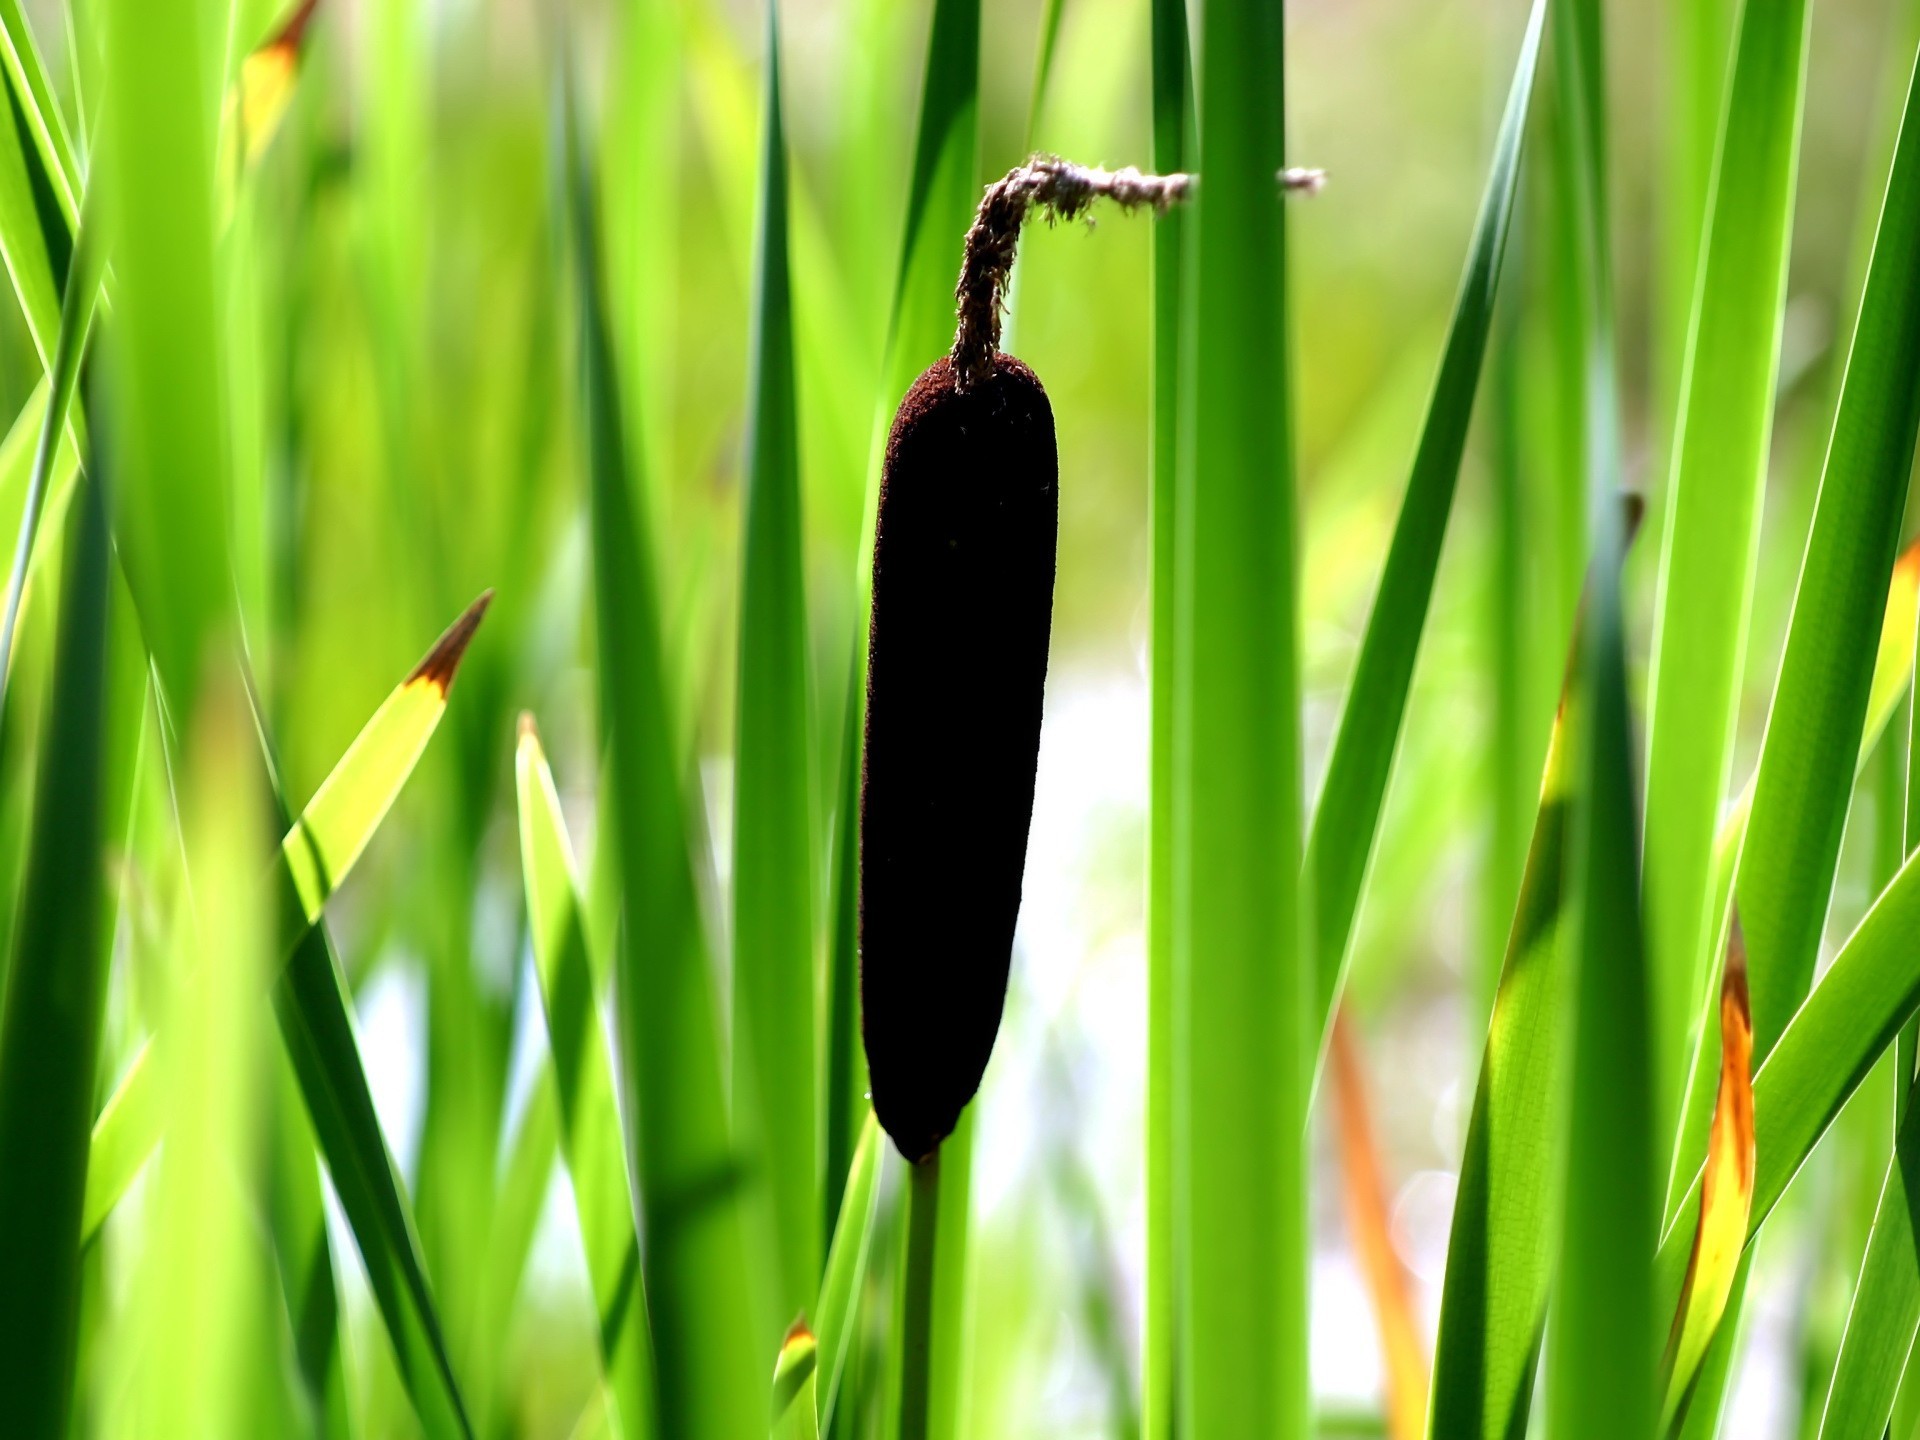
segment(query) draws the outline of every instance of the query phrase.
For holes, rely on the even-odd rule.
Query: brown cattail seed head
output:
[[[978,1089],[998,1028],[1005,996],[1033,802],[1051,617],[1057,530],[1057,462],[1052,411],[1040,382],[1023,362],[999,353],[981,378],[961,392],[947,358],[925,371],[899,406],[887,445],[877,516],[860,825],[860,962],[863,1029],[876,1115],[903,1155],[916,1162],[932,1154]]]

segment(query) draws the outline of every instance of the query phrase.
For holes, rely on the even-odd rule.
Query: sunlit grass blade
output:
[[[1718,917],[1709,913],[1715,837],[1730,769],[1737,690],[1743,669],[1777,366],[1803,94],[1807,8],[1803,0],[1747,0],[1740,21],[1697,282],[1665,519],[1649,686],[1645,832],[1649,951],[1652,964],[1656,1127],[1662,1137],[1674,1132],[1688,1060],[1687,1039]],[[1750,927],[1757,1055],[1763,1057],[1791,1007],[1793,987]]]
[[[491,597],[484,594],[460,616],[367,723],[282,840],[279,856],[291,908],[303,918],[286,939],[289,950],[299,942],[359,857],[412,772],[445,711],[450,685]],[[91,1237],[138,1173],[158,1139],[161,1118],[152,1094],[151,1039],[134,1058],[93,1127],[94,1158],[88,1173],[83,1235]]]
[[[107,329],[115,447],[114,538],[169,707],[182,720],[194,714],[201,666],[229,658],[205,653],[210,646],[238,640],[227,497],[229,480],[226,375],[215,268],[213,171],[217,97],[211,2],[159,10],[141,0],[111,0],[105,7],[105,86],[111,101],[103,115],[93,182],[106,187],[108,245],[114,265],[114,322]]]
[[[1179,423],[1183,325],[1182,256],[1188,222],[1178,206],[1152,222],[1151,396],[1149,493],[1150,601],[1149,679],[1151,716],[1146,913],[1147,970],[1146,1271],[1140,1370],[1143,1440],[1172,1440],[1178,1404],[1174,1391],[1178,1307],[1175,1282],[1174,1111],[1174,706],[1178,673],[1176,603],[1180,549],[1176,531],[1180,469]],[[1185,0],[1153,0],[1151,14],[1153,168],[1162,175],[1184,171],[1194,121]]]
[[[869,1108],[860,1129],[858,1142],[844,1187],[840,1215],[828,1254],[819,1296],[810,1314],[817,1347],[816,1403],[820,1430],[825,1432],[831,1424],[848,1355],[857,1330],[859,1300],[864,1290],[885,1147],[877,1121]]]
[[[1547,1364],[1549,1420],[1557,1437],[1647,1437],[1654,1435],[1659,1330],[1648,1253],[1658,1233],[1659,1203],[1654,1160],[1649,1032],[1649,979],[1642,933],[1635,772],[1620,599],[1621,523],[1612,505],[1590,504],[1589,528],[1595,539],[1594,577],[1583,636],[1576,825],[1568,858],[1567,887],[1576,926],[1570,934],[1573,997],[1571,1077],[1558,1266]],[[1601,404],[1594,419],[1603,446],[1612,424],[1611,405]],[[1613,469],[1601,461],[1588,476],[1590,490]]]
[[[1753,966],[1756,1055],[1763,1058],[1810,984],[1833,884],[1872,682],[1873,638],[1881,623],[1920,422],[1920,389],[1912,380],[1920,361],[1920,88],[1911,89],[1830,441],[1824,473],[1757,775],[1753,805],[1735,881],[1735,898]]]
[[[1388,1193],[1368,1098],[1364,1061],[1344,1006],[1334,1013],[1329,1059],[1336,1108],[1348,1235],[1367,1282],[1384,1361],[1389,1434],[1396,1440],[1418,1440],[1425,1434],[1429,1391],[1429,1362],[1412,1305],[1409,1277],[1392,1243]]]
[[[248,1211],[261,1168],[268,1030],[256,1021],[272,949],[273,893],[257,858],[268,840],[261,771],[254,756],[246,699],[238,675],[229,670],[211,676],[189,725],[178,803],[185,864],[174,887],[168,960],[161,983],[161,1023],[179,1039],[156,1056],[169,1140],[154,1177],[153,1197],[126,1320],[137,1383],[109,1430],[129,1434],[240,1434],[261,1412],[272,1353],[266,1256]]]
[[[1859,761],[1870,749],[1897,688],[1882,677],[1902,659],[1913,578],[1908,562],[1894,563],[1920,417],[1920,397],[1911,381],[1920,351],[1920,135],[1920,87],[1910,87],[1832,433],[1786,646],[1733,880],[1734,897],[1755,969],[1754,1055],[1763,1059],[1812,979]],[[1696,1051],[1669,1191],[1674,1191],[1690,1169],[1711,1025]],[[1877,620],[1879,645],[1870,648]]]
[[[797,1319],[789,1326],[776,1357],[773,1380],[772,1411],[775,1421],[775,1434],[791,1433],[796,1420],[812,1424],[812,1433],[818,1433],[814,1392],[818,1360],[817,1340],[804,1319]],[[795,1410],[805,1411],[804,1417],[792,1417]]]
[[[103,258],[97,218],[90,213],[80,236],[74,263],[68,267],[58,335],[49,370],[48,398],[40,419],[40,430],[26,487],[0,624],[0,697],[4,696],[14,636],[35,549],[39,525],[66,446],[69,415],[92,322]]]
[[[1208,4],[1201,15],[1196,78],[1199,186],[1185,262],[1191,341],[1183,409],[1193,428],[1181,442],[1187,476],[1180,490],[1174,805],[1176,1270],[1181,1311],[1178,1389],[1184,1433],[1200,1439],[1233,1434],[1304,1435],[1309,1424],[1307,1163],[1305,1125],[1315,1033],[1312,931],[1301,898],[1302,810],[1292,421],[1284,206],[1274,193],[1274,175],[1288,163],[1284,117],[1284,35],[1278,8]]]
[[[1663,1358],[1662,1429],[1670,1426],[1684,1399],[1698,1365],[1729,1301],[1745,1239],[1755,1171],[1751,1062],[1753,1041],[1742,928],[1736,915],[1729,934],[1720,1002],[1720,1080],[1703,1179],[1702,1201],[1688,1269]]]
[[[808,650],[788,228],[787,156],[781,101],[778,7],[768,0],[765,106],[753,313],[740,607],[732,876],[735,1129],[758,1140],[771,1205],[775,1243],[776,1313],[787,1319],[801,1311],[815,1293],[821,1266],[821,1162],[814,933]]]
[[[1581,637],[1576,630],[1565,683],[1543,766],[1538,807],[1480,1068],[1454,1207],[1433,1372],[1432,1436],[1506,1437],[1524,1425],[1530,1406],[1548,1298],[1559,1178],[1564,1169],[1570,1013],[1574,998],[1567,936],[1563,932],[1569,818],[1576,802],[1573,721]],[[1637,529],[1641,507],[1628,503],[1628,537]]]
[[[21,120],[16,91],[9,77],[5,83],[6,113],[0,116],[0,259],[4,262],[30,336],[43,365],[52,369],[59,327],[61,296],[70,262],[74,221],[54,207],[44,183],[45,177]],[[0,34],[0,56],[6,51],[5,37]]]
[[[528,1263],[551,1177],[561,1150],[561,1120],[554,1066],[541,1071],[526,1098],[490,1207],[484,1278],[480,1290],[479,1348],[495,1362],[482,1368],[472,1398],[476,1431],[484,1435],[510,1421],[514,1396],[506,1381],[508,1372],[499,1359],[508,1344],[523,1293]],[[614,1412],[609,1409],[607,1433],[612,1437],[647,1433],[643,1427],[616,1430]],[[637,1270],[637,1251],[631,1259]]]
[[[24,127],[50,200],[69,229],[76,223],[79,209],[79,168],[74,147],[45,66],[20,0],[0,0],[0,59],[19,110],[16,124]]]
[[[42,751],[25,887],[0,1020],[0,1214],[12,1239],[0,1252],[0,1382],[7,1397],[8,1426],[24,1437],[61,1437],[67,1432],[80,1312],[80,1221],[87,1174],[87,1133],[106,995],[108,907],[105,901],[103,860],[110,825],[107,790],[109,547],[104,498],[97,483],[87,485],[70,552],[46,742]]]
[[[1920,1003],[1920,953],[1910,941],[1920,920],[1920,866],[1911,857],[1841,949],[1757,1071],[1754,1082],[1756,1173],[1748,1227],[1749,1245],[1824,1132]],[[1661,1239],[1657,1263],[1660,1303],[1666,1307],[1677,1300],[1697,1219],[1701,1181],[1696,1175]]]
[[[1896,1136],[1894,1161],[1887,1168],[1868,1243],[1854,1289],[1847,1322],[1826,1397],[1819,1430],[1821,1440],[1855,1437],[1870,1440],[1886,1433],[1920,1323],[1920,1268],[1916,1267],[1915,1197],[1920,1194],[1920,1108],[1909,1104]]]
[[[516,764],[521,853],[530,927],[562,1124],[561,1145],[569,1170],[598,1315],[602,1365],[615,1406],[615,1434],[642,1436],[652,1432],[654,1400],[646,1299],[639,1282],[634,1214],[615,1096],[612,1064],[599,1020],[597,972],[591,963],[572,851],[552,779],[531,715],[522,717]]]
[[[1520,156],[1546,12],[1546,0],[1536,0],[1522,41],[1440,367],[1391,543],[1363,638],[1308,836],[1304,874],[1312,892],[1316,940],[1317,1020],[1323,1034],[1329,1026],[1366,871],[1383,806],[1452,506],[1492,321],[1520,169]]]
[[[712,990],[696,890],[687,810],[644,505],[635,492],[605,309],[596,206],[572,111],[565,116],[564,176],[578,287],[595,612],[599,647],[601,731],[609,759],[611,810],[602,830],[617,852],[624,918],[614,970],[632,1157],[647,1242],[643,1277],[655,1331],[660,1434],[699,1440],[735,1440],[765,1429],[764,1348],[756,1347],[757,1318],[750,1291],[740,1165],[725,1108],[717,1001]]]

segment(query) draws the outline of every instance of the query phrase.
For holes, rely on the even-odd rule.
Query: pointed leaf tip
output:
[[[537,748],[540,744],[536,720],[530,709],[519,713],[517,724],[517,737],[521,745],[531,744]]]
[[[295,51],[303,44],[307,31],[319,5],[319,0],[302,0],[261,49],[282,48]]]
[[[428,654],[408,677],[407,684],[424,682],[437,688],[443,696],[448,694],[461,660],[493,597],[493,592],[490,587],[480,595],[443,634]]]
[[[1700,1208],[1693,1248],[1663,1362],[1665,1389],[1663,1430],[1679,1415],[1707,1345],[1724,1315],[1747,1238],[1757,1161],[1752,1076],[1753,1037],[1744,934],[1736,910],[1731,916],[1720,998],[1721,1070],[1702,1181]]]

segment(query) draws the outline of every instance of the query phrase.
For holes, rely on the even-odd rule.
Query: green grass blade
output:
[[[788,189],[785,132],[782,120],[777,6],[769,0],[764,125],[750,371],[734,779],[733,892],[735,1106],[759,1144],[770,1193],[775,1241],[776,1313],[789,1319],[813,1297],[821,1273],[821,1153],[816,1058],[811,772],[805,587],[791,289],[788,260]]]
[[[1763,1057],[1811,981],[1833,885],[1872,681],[1876,635],[1895,558],[1920,417],[1920,229],[1920,86],[1910,92],[1838,405],[1755,785],[1753,805],[1735,881],[1735,898],[1755,971],[1755,1053]]]
[[[1755,1077],[1756,1181],[1748,1228],[1749,1244],[1832,1121],[1920,1002],[1920,952],[1910,942],[1920,919],[1920,866],[1911,857],[1845,944],[1784,1031]],[[1698,1213],[1699,1183],[1697,1175],[1663,1234],[1656,1263],[1661,1307],[1669,1313],[1680,1286]]]
[[[69,414],[89,336],[102,263],[98,225],[91,218],[81,236],[76,262],[68,268],[58,334],[50,368],[49,398],[41,417],[40,430],[28,479],[0,625],[0,699],[5,695],[7,663],[4,658],[11,656],[19,612],[32,563],[39,524],[63,454]]]
[[[297,1364],[318,1440],[349,1440],[355,1430],[347,1390],[345,1353],[348,1339],[341,1308],[332,1245],[327,1228],[316,1141],[305,1114],[296,1079],[283,1054],[275,1057],[267,1186],[267,1218],[272,1232],[282,1295],[290,1323]]]
[[[527,1097],[497,1182],[489,1215],[485,1271],[479,1299],[481,1344],[492,1356],[502,1356],[510,1342],[537,1227],[561,1144],[561,1123],[553,1066],[540,1071]],[[509,1367],[498,1359],[481,1373],[474,1397],[476,1428],[482,1435],[511,1422],[514,1396],[508,1384]],[[614,1411],[608,1410],[608,1434],[617,1437],[647,1433],[643,1427],[616,1428]]]
[[[1909,1105],[1897,1135],[1895,1161],[1888,1166],[1820,1423],[1820,1440],[1857,1436],[1869,1440],[1885,1433],[1920,1322],[1920,1271],[1915,1264],[1915,1200],[1920,1191],[1920,1108]]]
[[[6,113],[0,116],[0,260],[4,262],[30,336],[43,365],[51,371],[57,342],[62,294],[73,244],[71,222],[47,211],[41,173],[26,128],[17,90],[9,80],[5,85]],[[6,38],[0,34],[0,57],[6,54]]]
[[[920,372],[949,348],[957,321],[953,291],[965,236],[978,200],[977,167],[981,0],[934,0],[918,115],[912,174],[871,444],[860,555],[870,556],[883,448],[898,401]],[[860,616],[864,620],[871,576],[865,564],[859,570]]]
[[[290,907],[304,918],[286,939],[290,950],[316,922],[327,900],[344,880],[408,779],[444,714],[450,685],[489,602],[485,593],[454,622],[405,681],[389,695],[315,793],[282,842],[279,855]],[[150,1089],[156,1082],[150,1063],[151,1039],[135,1058],[93,1126],[94,1157],[88,1172],[83,1236],[91,1238],[143,1166],[158,1139],[161,1117]]]
[[[828,942],[824,1151],[825,1175],[824,1235],[829,1245],[837,1232],[844,1200],[843,1192],[867,1112],[865,1056],[859,1025],[858,990],[858,819],[862,766],[864,687],[864,646],[855,646],[850,660],[839,749],[837,799],[833,821],[830,871],[832,922]]]
[[[168,960],[159,982],[161,1023],[180,1040],[157,1055],[168,1143],[156,1169],[149,1223],[127,1311],[136,1381],[129,1412],[108,1427],[116,1433],[235,1435],[258,1423],[270,1369],[270,1292],[263,1246],[235,1241],[253,1228],[249,1202],[260,1170],[267,1031],[257,1023],[259,994],[271,955],[272,889],[257,860],[266,840],[262,777],[252,754],[245,697],[237,674],[214,671],[184,729],[188,738],[177,793],[183,867],[174,869]]]
[[[569,113],[564,175],[576,254],[595,605],[600,657],[601,725],[611,771],[612,812],[606,823],[623,883],[624,930],[616,959],[616,990],[633,1158],[647,1243],[644,1278],[655,1331],[661,1433],[696,1440],[741,1440],[766,1428],[764,1381],[747,1265],[740,1162],[727,1124],[717,1014],[697,900],[674,706],[668,687],[645,506],[633,490],[602,287],[596,214],[589,175]]]
[[[1494,1006],[1467,1135],[1452,1223],[1434,1363],[1430,1433],[1435,1437],[1504,1437],[1522,1432],[1529,1410],[1545,1314],[1552,1261],[1552,1234],[1567,1119],[1565,1027],[1574,995],[1561,934],[1567,827],[1574,781],[1565,701],[1548,746],[1539,808]]]
[[[1585,646],[1586,730],[1576,837],[1569,861],[1569,891],[1575,908],[1572,1084],[1560,1256],[1547,1370],[1549,1421],[1558,1437],[1652,1438],[1657,1414],[1655,1372],[1661,1336],[1647,1256],[1658,1234],[1649,1054],[1648,981],[1641,927],[1633,750],[1618,579],[1620,528],[1607,507],[1595,507],[1596,564]]]
[[[610,1058],[599,1021],[595,967],[591,963],[572,851],[551,775],[530,715],[522,719],[516,766],[521,852],[528,913],[562,1126],[561,1145],[569,1170],[598,1315],[602,1365],[615,1406],[615,1434],[640,1436],[653,1432],[654,1389],[645,1296],[639,1284],[637,1241]]]
[[[1181,282],[1187,219],[1177,208],[1155,218],[1152,229],[1152,342],[1149,527],[1151,628],[1149,649],[1151,718],[1146,916],[1147,943],[1146,1268],[1141,1361],[1143,1440],[1172,1440],[1178,1404],[1174,1386],[1178,1308],[1174,1267],[1175,1226],[1174,1133],[1174,707],[1178,672],[1177,649],[1179,426],[1183,314]],[[1194,120],[1185,0],[1153,0],[1151,15],[1153,166],[1161,174],[1183,172]]]
[[[1756,990],[1755,1055],[1764,1055],[1810,983],[1834,883],[1840,847],[1875,685],[1875,638],[1888,589],[1920,420],[1920,395],[1912,381],[1920,357],[1920,87],[1910,87],[1823,475],[1734,883],[1736,904],[1751,956],[1773,976],[1771,1019],[1762,1019]],[[1675,1155],[1674,1171],[1686,1175],[1698,1153],[1686,1148]],[[1696,1143],[1691,1103],[1682,1142]],[[1705,1040],[1695,1066],[1705,1063]]]
[[[417,1417],[428,1435],[470,1437],[472,1433],[427,1275],[411,1207],[381,1130],[362,1063],[350,999],[323,923],[308,927],[275,986],[273,1000],[281,1032],[333,1183],[350,1225]]]
[[[1181,495],[1178,619],[1175,754],[1176,1266],[1182,1290],[1179,1371],[1184,1434],[1304,1435],[1309,1421],[1306,1110],[1312,1057],[1313,952],[1299,892],[1302,814],[1294,508],[1284,212],[1273,178],[1286,164],[1283,20],[1277,7],[1208,4],[1203,11],[1196,77],[1199,187],[1186,263],[1192,332],[1191,385],[1184,403],[1193,426],[1182,442],[1191,476]]]
[[[80,1223],[87,1171],[87,1132],[105,1003],[107,962],[106,907],[99,897],[108,824],[107,767],[109,545],[103,496],[97,483],[86,486],[69,560],[46,743],[42,752],[25,889],[0,1023],[0,1214],[12,1239],[0,1254],[0,1377],[8,1399],[8,1425],[25,1438],[66,1435],[80,1316]]]
[[[214,263],[213,166],[217,88],[211,3],[159,10],[142,0],[111,0],[106,6],[105,85],[111,101],[102,120],[97,177],[109,205],[108,243],[115,262],[115,311],[110,331],[116,449],[114,535],[167,702],[177,716],[192,715],[202,664],[227,659],[202,652],[237,635],[226,500],[228,483],[225,377]]]
[[[1748,0],[1742,13],[1699,274],[1665,519],[1649,689],[1645,863],[1653,994],[1656,1133],[1672,1134],[1685,1076],[1687,1036],[1717,918],[1708,914],[1716,831],[1726,789],[1756,563],[1761,495],[1771,426],[1805,71],[1806,7],[1802,0]],[[1790,1008],[1785,980],[1756,943],[1750,954],[1759,1059]]]
[[[839,1221],[829,1248],[824,1275],[811,1317],[816,1340],[816,1405],[820,1432],[829,1432],[848,1355],[857,1333],[859,1299],[864,1291],[885,1147],[878,1124],[869,1107],[859,1132],[859,1138],[844,1189]]]
[[[1318,1018],[1324,1044],[1387,787],[1452,506],[1494,312],[1520,168],[1520,157],[1546,9],[1545,0],[1536,0],[1524,35],[1435,385],[1375,600],[1366,627],[1308,836],[1304,874],[1312,888],[1315,921]]]
[[[23,125],[31,140],[31,148],[44,183],[67,226],[71,229],[78,220],[79,169],[73,143],[49,82],[48,73],[19,0],[0,0],[0,58],[18,108],[16,123]]]

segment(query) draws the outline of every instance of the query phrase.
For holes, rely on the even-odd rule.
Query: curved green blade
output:
[[[460,661],[491,599],[488,591],[462,614],[363,728],[283,840],[280,855],[290,914],[302,917],[289,931],[289,945],[300,943],[371,838],[410,774],[444,713],[449,689]],[[152,1092],[151,1038],[136,1056],[95,1122],[82,1233],[89,1240],[133,1181],[158,1140],[161,1117]]]
[[[531,716],[522,717],[516,756],[516,780],[522,865],[535,962],[546,1023],[561,1124],[560,1144],[569,1171],[599,1322],[601,1361],[614,1406],[610,1417],[613,1434],[634,1437],[653,1433],[654,1389],[646,1300],[639,1282],[633,1200],[626,1169],[611,1059],[599,1021],[596,969],[591,962],[573,855],[552,777]]]

